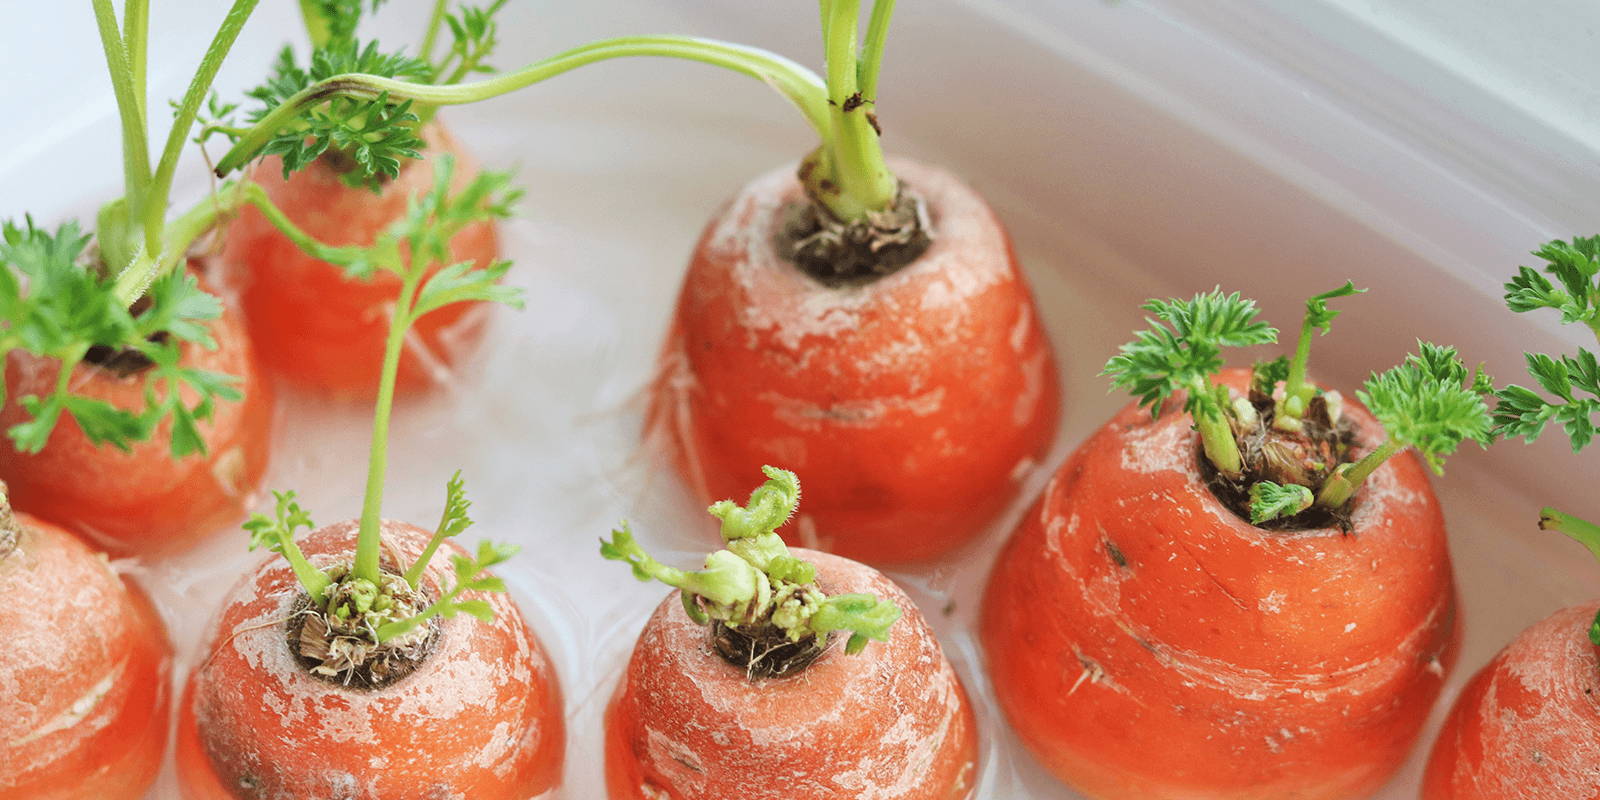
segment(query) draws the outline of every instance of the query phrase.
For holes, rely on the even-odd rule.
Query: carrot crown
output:
[[[1575,453],[1584,450],[1600,432],[1600,362],[1595,353],[1580,346],[1575,355],[1526,354],[1527,370],[1545,394],[1512,383],[1496,392],[1495,433],[1534,442],[1551,422],[1561,424]],[[1507,307],[1519,313],[1548,308],[1560,312],[1563,324],[1584,324],[1600,341],[1600,236],[1551,241],[1533,253],[1546,262],[1544,271],[1556,280],[1526,265],[1505,286]],[[1600,525],[1547,506],[1540,512],[1539,527],[1558,531],[1581,543],[1600,559]],[[1592,641],[1600,646],[1600,616],[1588,631]]]
[[[494,16],[505,0],[483,8],[462,7],[457,14],[445,14],[445,2],[437,2],[417,58],[360,47],[355,41],[353,15],[360,14],[360,0],[302,0],[315,51],[308,68],[297,67],[291,53],[282,56],[269,81],[249,94],[263,105],[249,114],[247,126],[237,126],[228,118],[236,106],[221,105],[202,135],[223,134],[234,145],[215,165],[222,177],[263,155],[282,154],[286,171],[301,168],[331,148],[354,154],[358,167],[347,174],[349,181],[370,180],[397,170],[400,159],[416,157],[420,142],[413,132],[441,106],[472,103],[509,93],[588,64],[622,57],[658,57],[693,60],[763,80],[791,102],[817,133],[822,143],[808,160],[802,177],[812,198],[840,222],[868,224],[896,206],[900,185],[885,163],[875,112],[879,74],[895,0],[874,0],[863,37],[861,30],[861,0],[821,0],[821,16],[826,59],[826,79],[790,60],[761,49],[700,38],[666,35],[618,37],[583,45],[519,69],[465,84],[466,77],[486,70],[481,60],[495,44]],[[437,34],[446,27],[454,40],[441,60],[432,59]]]
[[[1311,342],[1317,332],[1326,333],[1339,312],[1328,307],[1328,301],[1362,292],[1349,283],[1309,298],[1294,356],[1256,363],[1247,397],[1239,397],[1215,379],[1225,363],[1222,348],[1275,343],[1278,331],[1258,319],[1254,301],[1216,289],[1187,300],[1152,300],[1142,307],[1153,314],[1146,329],[1109,361],[1103,373],[1158,415],[1164,402],[1179,391],[1186,392],[1185,410],[1194,417],[1207,460],[1220,476],[1220,485],[1238,499],[1238,510],[1258,525],[1320,509],[1327,515],[1341,513],[1367,476],[1392,455],[1413,446],[1436,471],[1442,469],[1442,459],[1468,439],[1487,445],[1491,439],[1488,409],[1481,397],[1490,389],[1482,373],[1470,376],[1454,349],[1419,342],[1419,354],[1387,372],[1373,375],[1357,393],[1384,426],[1388,439],[1355,463],[1346,463],[1351,443],[1342,417],[1342,400],[1338,392],[1324,392],[1306,378]]]
[[[628,563],[640,581],[657,580],[680,590],[686,613],[700,625],[718,623],[729,628],[750,630],[775,629],[790,642],[816,641],[821,646],[834,631],[848,631],[847,653],[859,653],[869,641],[886,641],[891,627],[903,614],[894,603],[868,594],[826,595],[815,583],[815,566],[793,556],[775,531],[789,519],[799,505],[800,482],[793,473],[765,465],[766,482],[755,490],[744,507],[726,499],[710,506],[709,513],[721,520],[721,532],[726,548],[707,555],[702,571],[685,571],[663,564],[648,555],[635,539],[626,520],[609,540],[601,539],[601,557]]]

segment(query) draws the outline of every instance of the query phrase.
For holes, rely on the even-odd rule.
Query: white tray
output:
[[[1600,210],[1594,154],[1565,130],[1451,69],[1400,34],[1335,2],[923,2],[902,4],[890,44],[881,107],[889,148],[953,168],[986,194],[1013,231],[1063,366],[1066,412],[1052,466],[1122,403],[1095,373],[1140,321],[1139,301],[1221,285],[1256,295],[1279,327],[1294,327],[1303,297],[1349,278],[1371,288],[1315,349],[1314,370],[1344,387],[1399,358],[1419,336],[1456,343],[1504,379],[1520,374],[1523,347],[1562,348],[1578,340],[1546,318],[1515,318],[1499,304],[1499,283],[1542,239],[1579,232]],[[504,239],[529,308],[499,312],[485,352],[452,391],[402,409],[396,418],[386,516],[426,522],[435,518],[449,472],[464,468],[479,524],[467,536],[519,541],[526,550],[503,574],[560,668],[571,735],[565,798],[601,798],[600,713],[640,625],[665,591],[596,556],[596,539],[623,515],[662,557],[689,565],[714,537],[713,524],[639,443],[643,394],[691,244],[714,208],[746,180],[813,146],[799,118],[763,86],[698,65],[608,63],[482,106],[446,110],[444,118],[487,165],[519,165],[528,197]],[[1527,624],[1596,593],[1595,570],[1579,548],[1533,529],[1535,510],[1546,502],[1595,509],[1578,476],[1596,473],[1554,436],[1539,445],[1461,454],[1438,486],[1450,523],[1467,622],[1467,643],[1434,720],[1470,673]],[[86,216],[119,185],[114,117],[87,4],[35,4],[0,33],[0,101],[16,143],[0,156],[0,215]],[[498,66],[511,67],[597,36],[645,32],[693,32],[768,46],[812,64],[820,60],[813,8],[732,0],[667,5],[649,0],[592,0],[583,4],[520,3],[508,11]],[[895,572],[929,615],[979,706],[985,746],[980,797],[1071,798],[1021,751],[994,709],[971,629],[984,574],[1018,507],[969,552],[922,570]],[[332,409],[286,397],[269,487],[298,489],[320,523],[357,515],[368,434],[366,409]],[[194,552],[159,563],[126,565],[153,589],[186,665],[222,591],[257,559],[230,530]],[[214,1],[156,3],[151,108],[178,94],[221,9]],[[291,2],[264,3],[221,78],[225,90],[256,78],[281,42],[301,37]],[[1384,798],[1413,798],[1432,727]],[[415,33],[421,1],[387,8],[378,29]],[[193,158],[184,172],[185,201],[205,191],[204,168]],[[152,796],[175,796],[168,776]]]

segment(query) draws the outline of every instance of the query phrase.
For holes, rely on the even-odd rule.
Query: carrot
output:
[[[504,593],[472,593],[493,611],[492,621],[481,622],[464,614],[441,620],[432,634],[432,648],[402,676],[369,688],[356,679],[348,686],[308,671],[306,649],[286,644],[285,632],[303,637],[308,616],[293,570],[285,563],[266,562],[234,587],[202,650],[180,708],[177,760],[185,798],[410,797],[528,798],[541,796],[558,784],[564,755],[564,724],[555,670],[510,598]],[[347,562],[360,526],[354,520],[324,527],[300,540],[305,557],[324,570]],[[431,539],[431,532],[405,523],[384,521],[382,539],[393,565],[416,559]],[[448,563],[431,562],[420,585],[425,593],[440,596],[450,587]],[[448,542],[444,550],[456,559],[469,556]]]
[[[895,583],[870,567],[825,553],[786,548],[775,532],[799,503],[799,484],[793,473],[765,467],[769,479],[742,508],[727,500],[713,506],[727,548],[708,556],[704,572],[683,572],[653,560],[637,545],[626,523],[601,545],[604,557],[628,562],[641,580],[657,579],[679,589],[662,602],[644,628],[606,714],[606,774],[613,800],[695,800],[807,798],[811,800],[952,800],[973,796],[977,764],[976,724],[965,692],[921,615]],[[850,634],[845,643],[829,641],[834,631]]]
[[[0,495],[0,590],[18,606],[0,618],[0,635],[11,645],[9,655],[0,661],[0,783],[0,797],[42,800],[93,797],[108,800],[134,800],[143,796],[155,778],[165,749],[171,654],[164,627],[143,593],[65,530],[25,514],[14,514]]]
[[[1592,603],[1563,610],[1528,628],[1484,667],[1463,689],[1434,746],[1423,783],[1422,800],[1468,800],[1472,798],[1521,798],[1525,800],[1600,800],[1600,648],[1584,632],[1600,612],[1600,604]]]
[[[177,163],[214,76],[253,8],[256,0],[234,0],[175,112],[160,156],[151,161],[146,105],[147,5],[143,1],[127,3],[120,22],[109,1],[93,4],[120,117],[125,184],[123,195],[101,206],[92,236],[71,220],[50,231],[29,218],[0,224],[0,350],[5,362],[5,387],[0,396],[0,419],[7,441],[0,445],[0,478],[9,481],[17,505],[64,524],[117,554],[166,552],[187,546],[212,528],[239,519],[266,465],[272,397],[257,376],[251,349],[238,320],[183,267],[194,242],[216,226],[220,203],[210,197],[170,220],[167,213]]]
[[[1256,320],[1254,303],[1215,291],[1188,301],[1153,302],[1145,307],[1160,321],[1108,365],[1108,372],[1144,399],[1118,413],[1062,466],[1002,552],[988,581],[980,630],[997,699],[1022,740],[1054,775],[1090,796],[1104,798],[1353,798],[1374,792],[1404,759],[1456,657],[1460,631],[1443,519],[1417,452],[1434,465],[1464,439],[1487,441],[1488,411],[1453,350],[1423,344],[1421,355],[1366,382],[1361,405],[1315,387],[1304,372],[1311,335],[1333,319],[1324,294],[1312,300],[1295,361],[1266,362],[1253,371],[1222,370],[1221,347],[1274,342],[1277,332]],[[1186,412],[1164,407],[1163,400],[1182,392]],[[1348,492],[1337,504],[1325,503],[1332,492]]]
[[[360,519],[325,527],[296,542],[297,530],[316,527],[291,492],[277,492],[275,512],[246,522],[252,548],[265,546],[284,559],[255,569],[229,596],[189,679],[180,711],[179,764],[184,793],[190,798],[395,797],[525,798],[545,795],[559,784],[564,750],[564,724],[556,677],[538,642],[490,569],[511,557],[517,548],[485,542],[469,554],[449,542],[473,523],[459,472],[447,485],[444,512],[433,531],[380,518],[387,463],[388,433],[405,338],[418,318],[460,301],[520,304],[520,294],[497,283],[511,266],[503,261],[482,270],[459,264],[439,268],[452,234],[467,225],[504,216],[513,193],[506,174],[481,172],[455,192],[452,159],[440,160],[431,189],[410,199],[408,214],[369,247],[312,247],[353,274],[384,271],[400,282],[399,298],[387,330],[375,406],[366,493]],[[442,550],[449,558],[448,569],[435,558]]]
[[[1460,695],[1432,752],[1422,794],[1425,800],[1514,797],[1532,800],[1600,800],[1600,607],[1592,603],[1564,610],[1528,628],[1475,676]],[[1496,391],[1495,433],[1535,442],[1553,422],[1562,426],[1576,454],[1600,436],[1600,355],[1580,347],[1575,355],[1526,354],[1527,368],[1540,390],[1512,384]],[[1544,272],[1525,266],[1505,285],[1507,306],[1518,313],[1550,308],[1561,313],[1563,323],[1582,323],[1600,338],[1600,237],[1577,237],[1569,241],[1550,241],[1533,253],[1544,261]],[[1549,506],[1541,510],[1538,526],[1573,538],[1600,560],[1600,525]]]
[[[1056,365],[1007,234],[980,195],[946,172],[909,162],[885,163],[878,140],[875,85],[893,2],[876,2],[864,46],[857,52],[858,0],[830,0],[822,4],[828,66],[823,144],[791,175],[777,172],[752,181],[709,224],[693,254],[662,357],[661,378],[654,384],[648,429],[666,436],[679,469],[706,500],[736,492],[742,477],[764,462],[783,461],[810,476],[808,505],[791,537],[810,546],[873,562],[930,560],[972,539],[1016,495],[1019,480],[1049,447],[1060,413]]]
[[[482,81],[444,87],[373,72],[325,77],[275,101],[249,128],[233,132],[235,146],[216,163],[221,177],[277,147],[307,158],[306,132],[334,128],[341,108],[368,107],[379,120],[419,109],[487,100],[597,61],[638,56],[688,58],[760,78],[791,101],[823,140],[789,178],[777,173],[751,183],[710,225],[693,255],[652,393],[646,435],[663,442],[690,485],[707,500],[733,492],[747,473],[769,460],[795,464],[814,476],[811,501],[792,538],[849,556],[882,561],[928,560],[971,540],[1016,493],[1019,480],[1047,449],[1059,418],[1059,394],[1054,359],[1007,235],[982,198],[946,172],[908,162],[886,163],[879,140],[876,88],[894,2],[877,0],[859,43],[861,0],[824,0],[827,81],[792,61],[752,48],[690,37],[632,36],[598,41]],[[363,127],[363,136],[381,142],[401,125]]]
[[[238,293],[266,369],[294,384],[328,396],[369,400],[378,381],[389,310],[399,296],[400,280],[385,272],[361,278],[305,252],[254,207],[247,207],[229,227],[222,263]],[[250,173],[268,197],[302,232],[328,245],[370,246],[389,226],[405,216],[409,199],[432,185],[436,161],[447,156],[455,160],[458,191],[479,170],[460,145],[424,108],[393,114],[394,125],[385,136],[337,136],[327,126],[301,130],[266,147],[270,156]],[[309,0],[300,5],[313,46],[308,68],[298,65],[292,49],[285,47],[266,83],[249,94],[269,107],[311,81],[336,74],[368,72],[447,85],[480,70],[498,38],[494,17],[506,0],[479,9],[466,7],[447,15],[445,3],[436,4],[421,54],[382,53],[377,42],[361,43],[355,34],[362,19],[361,3]],[[408,337],[397,386],[412,394],[448,382],[452,368],[480,344],[489,308],[481,303],[462,303],[420,319]],[[466,262],[486,268],[500,257],[494,221],[484,219],[453,234],[443,264]],[[347,121],[361,116],[354,107],[334,113],[338,125],[367,124]],[[442,28],[450,39],[442,57],[433,58],[434,42]],[[427,161],[401,164],[398,157],[417,156],[419,149],[432,155]],[[221,132],[229,126],[218,124],[208,130]]]
[[[38,453],[0,446],[0,475],[12,488],[13,501],[31,512],[63,523],[112,553],[148,555],[184,549],[206,535],[243,517],[266,470],[274,406],[271,391],[260,375],[238,314],[227,311],[206,326],[215,350],[185,342],[177,355],[185,368],[238,377],[239,401],[219,403],[208,418],[194,423],[207,449],[175,459],[168,454],[173,422],[166,419],[145,441],[128,443],[127,450],[101,446],[73,419],[58,423]],[[68,381],[75,395],[136,414],[146,409],[147,374],[156,369],[155,363],[138,356],[107,354],[98,361],[87,360],[74,367]],[[25,425],[30,416],[18,398],[49,395],[58,378],[59,361],[16,350],[8,360],[6,382],[11,400],[0,413],[0,428]]]

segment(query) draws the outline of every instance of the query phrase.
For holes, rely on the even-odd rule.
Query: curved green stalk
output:
[[[1368,477],[1389,458],[1404,449],[1404,445],[1391,438],[1359,461],[1352,464],[1341,465],[1328,480],[1317,495],[1317,504],[1327,508],[1336,509],[1344,506]]]
[[[760,49],[711,40],[674,36],[638,36],[610,39],[575,48],[510,73],[477,82],[440,86],[355,74],[335,76],[308,87],[267,114],[238,140],[216,165],[217,174],[223,177],[249,163],[278,131],[291,126],[304,110],[336,96],[371,99],[386,95],[397,102],[409,100],[421,105],[453,105],[473,103],[503,95],[591,63],[625,57],[658,57],[684,59],[726,68],[762,80],[790,100],[825,139],[828,135],[830,114],[824,84],[814,73],[788,59]]]
[[[202,104],[222,63],[257,4],[260,0],[234,0],[212,41],[178,108],[164,148],[141,209],[144,221],[145,248],[153,254],[158,254],[168,198],[180,155]]]
[[[1541,510],[1539,524],[1540,529],[1555,531],[1563,534],[1585,546],[1596,558],[1600,560],[1600,525],[1566,513],[1552,507],[1546,507]]]

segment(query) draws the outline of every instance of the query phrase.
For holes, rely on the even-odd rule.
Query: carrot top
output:
[[[661,57],[692,60],[728,69],[763,81],[793,103],[821,138],[821,145],[807,160],[801,177],[814,201],[841,223],[881,224],[901,199],[898,181],[885,164],[875,112],[879,75],[895,0],[874,0],[863,37],[861,30],[861,0],[820,0],[827,77],[765,50],[712,40],[681,36],[630,36],[595,41],[513,71],[471,83],[461,83],[470,74],[485,71],[481,59],[495,43],[493,16],[505,1],[446,15],[444,0],[437,2],[419,56],[412,58],[394,50],[387,55],[356,45],[350,8],[360,12],[359,0],[302,0],[316,51],[307,70],[296,67],[291,54],[281,58],[271,81],[250,93],[263,104],[241,128],[222,118],[207,127],[204,135],[221,132],[235,144],[215,165],[222,177],[264,154],[282,154],[288,171],[310,163],[330,147],[357,155],[358,166],[349,179],[365,180],[393,172],[402,158],[416,158],[420,141],[411,133],[440,106],[473,103],[515,91],[584,65],[622,57]],[[455,39],[447,54],[436,62],[431,57],[441,20]]]
[[[1575,453],[1584,450],[1600,432],[1600,362],[1595,353],[1579,346],[1576,355],[1525,354],[1528,370],[1545,394],[1512,383],[1496,392],[1495,433],[1534,442],[1551,422],[1561,424]],[[1524,265],[1506,287],[1505,299],[1510,310],[1519,313],[1548,308],[1560,312],[1563,324],[1584,324],[1600,341],[1600,236],[1550,241],[1533,253],[1546,262],[1545,271],[1555,278],[1554,282],[1539,271]],[[1550,507],[1542,508],[1538,527],[1563,533],[1582,544],[1600,559],[1600,525]],[[1600,646],[1600,616],[1588,631],[1591,641]]]
[[[685,611],[696,623],[743,631],[753,636],[770,631],[791,643],[805,643],[820,651],[834,631],[849,631],[846,653],[857,654],[872,640],[886,642],[890,628],[903,614],[894,603],[868,594],[827,595],[815,583],[815,567],[793,556],[775,531],[789,519],[799,505],[800,482],[793,473],[765,465],[766,482],[752,493],[745,507],[726,499],[710,506],[709,513],[721,520],[721,534],[727,547],[707,555],[702,571],[683,571],[655,560],[639,546],[625,520],[609,541],[601,539],[600,553],[604,559],[627,562],[640,581],[657,580],[680,590]]]
[[[1491,389],[1482,373],[1470,374],[1453,349],[1419,341],[1419,353],[1384,373],[1372,375],[1357,394],[1383,425],[1388,437],[1377,448],[1352,462],[1354,442],[1339,393],[1318,388],[1306,378],[1311,342],[1316,332],[1326,333],[1337,314],[1327,302],[1360,292],[1348,283],[1309,299],[1295,354],[1256,364],[1247,396],[1239,397],[1215,379],[1224,365],[1223,348],[1274,343],[1278,331],[1259,319],[1255,301],[1216,290],[1187,299],[1151,300],[1143,307],[1154,315],[1146,329],[1109,361],[1103,373],[1158,414],[1164,402],[1177,392],[1185,392],[1185,409],[1195,420],[1206,458],[1218,475],[1212,487],[1236,501],[1236,510],[1258,525],[1281,520],[1310,524],[1343,520],[1344,509],[1367,476],[1387,459],[1410,446],[1438,472],[1444,458],[1466,440],[1489,444],[1491,422],[1482,396]]]
[[[387,463],[388,432],[398,368],[407,330],[424,315],[455,302],[486,301],[521,307],[521,293],[499,282],[511,266],[506,260],[478,269],[469,261],[439,267],[449,256],[449,242],[460,229],[480,221],[506,217],[520,192],[509,187],[509,173],[481,172],[458,192],[451,190],[454,162],[447,156],[437,165],[432,190],[411,199],[407,212],[369,246],[318,247],[313,253],[359,278],[386,271],[400,278],[401,287],[389,330],[375,411],[366,490],[354,560],[325,570],[312,565],[293,542],[297,529],[313,527],[309,514],[300,507],[293,492],[278,492],[274,516],[258,515],[245,524],[253,549],[263,546],[282,555],[290,565],[333,644],[320,653],[322,674],[346,676],[385,654],[385,647],[417,652],[432,633],[424,624],[435,617],[467,613],[487,620],[493,609],[484,600],[464,597],[467,592],[504,591],[504,583],[484,571],[514,555],[516,547],[483,542],[472,556],[451,556],[455,583],[439,597],[430,600],[422,595],[421,578],[444,539],[457,536],[473,523],[459,472],[449,480],[441,522],[419,557],[401,572],[385,572],[380,565],[381,507]]]

